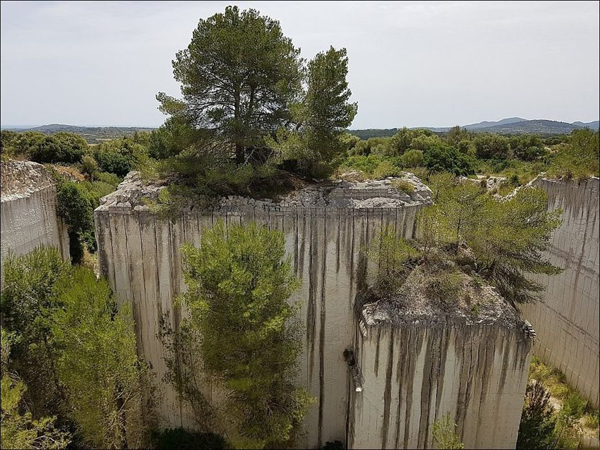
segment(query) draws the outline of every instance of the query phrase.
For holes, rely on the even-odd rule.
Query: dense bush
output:
[[[446,145],[439,145],[429,149],[429,150],[424,153],[424,165],[432,172],[449,172],[459,176],[467,176],[475,173],[474,166],[474,161],[468,156],[459,152],[454,148]]]
[[[116,301],[106,280],[98,279],[92,270],[82,267],[74,267],[58,279],[54,287],[54,294],[61,307],[53,313],[50,329],[50,335],[55,344],[57,356],[55,366],[59,381],[68,394],[68,416],[76,425],[87,448],[142,448],[146,441],[146,431],[142,410],[144,406],[143,387],[147,382],[147,367],[137,356],[132,312],[130,304],[124,303],[117,309]]]
[[[11,346],[15,339],[14,333],[10,333],[1,328],[2,357],[1,384],[1,393],[0,436],[3,449],[61,449],[66,448],[71,439],[70,433],[55,428],[55,417],[48,417],[34,418],[24,397],[27,387],[15,372],[9,369],[11,363],[10,358]]]
[[[583,179],[592,176],[598,176],[599,172],[599,131],[594,131],[587,129],[573,131],[566,145],[561,145],[552,162],[549,172],[552,175],[561,177]]]
[[[2,138],[2,151],[9,156],[20,156],[39,163],[64,163],[68,164],[79,163],[88,148],[87,142],[80,136],[72,133],[60,132],[53,135],[48,135],[37,132],[28,132],[15,133],[3,131]]]
[[[508,138],[499,135],[491,134],[484,134],[476,137],[473,141],[476,151],[476,157],[483,159],[505,159],[510,157],[510,147]]]
[[[10,256],[4,261],[2,301],[3,352],[2,375],[9,371],[13,380],[21,379],[27,386],[26,392],[16,383],[8,388],[13,393],[11,402],[19,402],[20,394],[33,417],[58,416],[57,426],[75,431],[75,448],[142,448],[146,446],[146,426],[143,422],[142,407],[151,414],[151,404],[142,398],[143,386],[151,390],[145,364],[138,359],[130,305],[122,303],[118,311],[115,300],[106,281],[97,278],[92,270],[81,267],[72,267],[62,260],[55,248],[39,248],[28,254],[16,257]],[[56,448],[43,439],[60,436],[52,430],[54,419],[43,419],[45,426],[38,441],[46,444],[35,448]],[[10,362],[5,363],[4,326],[13,336]],[[10,410],[11,419],[18,419],[17,425],[27,422],[30,430],[38,428],[39,422],[32,422],[25,416],[17,417]],[[3,378],[2,428],[3,448],[5,439],[5,383]]]
[[[188,123],[178,118],[171,117],[166,120],[165,123],[151,133],[149,137],[148,150],[149,156],[156,159],[164,159],[176,156],[183,151],[193,146],[198,142],[203,140],[208,136],[205,131],[196,129]]]
[[[78,264],[82,261],[84,252],[83,245],[87,245],[91,250],[95,249],[95,245],[93,215],[93,199],[88,192],[81,184],[71,181],[64,181],[58,186],[57,197],[57,212],[67,225],[69,234],[71,259],[74,264]]]
[[[418,167],[423,166],[424,162],[424,156],[422,151],[413,149],[407,151],[400,157],[400,161],[403,167],[408,168]]]
[[[48,338],[50,324],[52,315],[61,305],[53,294],[54,286],[57,281],[68,269],[68,264],[63,261],[58,251],[54,248],[40,248],[20,257],[10,255],[3,261],[3,287],[1,299],[2,325],[16,336],[11,350],[12,370],[16,371],[28,388],[23,394],[24,400],[35,417],[54,416],[60,411],[64,398],[54,367],[55,350]]]
[[[132,169],[134,162],[133,153],[129,151],[128,144],[118,147],[113,144],[111,145],[104,143],[94,150],[94,157],[98,164],[99,168],[103,171],[114,174],[120,177],[124,177]]]
[[[518,136],[514,136],[509,139],[510,148],[514,157],[526,161],[532,161],[539,159],[547,154],[542,138],[536,135],[520,135]]]
[[[517,449],[545,449],[556,448],[554,435],[556,422],[553,414],[553,410],[550,404],[550,395],[539,382],[531,382],[527,385],[526,392],[525,406],[522,413],[518,436],[517,445]]]

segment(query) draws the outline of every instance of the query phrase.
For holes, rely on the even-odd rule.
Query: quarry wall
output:
[[[531,278],[546,287],[541,302],[521,307],[524,317],[530,321],[537,333],[534,351],[543,361],[561,370],[566,376],[567,382],[579,390],[596,408],[599,404],[599,276],[599,233],[598,210],[599,178],[593,178],[583,181],[564,181],[537,179],[534,184],[548,192],[549,210],[563,208],[563,223],[553,234],[547,256],[552,263],[566,269],[562,274],[552,276],[536,275]]]
[[[352,366],[354,387],[351,391],[348,438],[348,448],[438,448],[433,438],[433,427],[436,420],[448,417],[466,448],[515,448],[528,376],[532,343],[535,332],[499,294],[495,288],[481,284],[464,273],[460,277],[460,294],[455,296],[432,289],[430,283],[440,276],[440,264],[430,260],[416,267],[395,294],[381,297],[365,294],[357,298],[358,310],[353,359],[348,364]]]
[[[1,258],[2,264],[7,254],[11,251],[16,255],[26,254],[38,246],[45,245],[56,247],[64,259],[69,259],[69,243],[67,229],[57,215],[56,208],[56,186],[50,174],[42,165],[27,161],[5,161],[0,163],[2,187],[1,194],[1,225],[0,238],[2,243],[1,248]]]
[[[510,329],[494,325],[468,325],[450,320],[442,325],[433,326],[425,321],[398,327],[388,325],[368,326],[359,331],[356,349],[363,380],[361,393],[351,389],[351,411],[348,448],[434,448],[432,434],[433,422],[448,414],[457,427],[456,431],[466,448],[515,448],[530,360],[531,343],[521,329]]]
[[[291,255],[295,272],[302,280],[301,287],[291,299],[301,301],[300,317],[305,329],[303,352],[300,360],[300,381],[317,400],[305,419],[305,446],[320,447],[328,441],[345,441],[346,426],[347,396],[350,380],[342,352],[354,342],[353,302],[359,285],[366,277],[365,248],[382,224],[391,224],[405,237],[414,236],[416,212],[424,204],[429,203],[430,190],[419,183],[418,189],[410,195],[392,188],[389,182],[348,184],[303,191],[300,196],[278,203],[233,197],[210,212],[186,214],[174,222],[160,219],[145,206],[136,203],[136,197],[152,194],[141,194],[140,184],[126,180],[118,191],[103,200],[104,204],[94,212],[101,273],[106,275],[118,298],[132,300],[138,343],[141,355],[151,363],[160,381],[166,373],[164,348],[157,336],[162,315],[169,313],[172,327],[176,329],[182,312],[172,306],[176,296],[185,290],[179,250],[184,241],[199,245],[202,232],[221,218],[227,224],[253,221],[284,232],[287,255]],[[170,386],[162,384],[163,398],[159,411],[163,423],[172,426],[191,426],[193,422]]]
[[[286,251],[302,284],[291,300],[301,301],[300,317],[305,329],[298,382],[307,388],[317,401],[306,416],[299,448],[319,448],[329,441],[348,442],[349,448],[393,448],[399,438],[400,446],[431,447],[429,424],[423,441],[423,427],[447,410],[459,411],[461,432],[467,444],[493,448],[515,446],[528,369],[529,346],[517,344],[518,332],[482,327],[464,330],[457,325],[440,332],[423,326],[395,332],[384,329],[366,332],[359,340],[355,300],[371,271],[365,253],[370,241],[383,225],[393,226],[399,234],[409,238],[416,234],[416,214],[422,206],[430,203],[430,190],[414,178],[416,190],[410,194],[391,188],[389,180],[363,183],[342,183],[305,189],[279,202],[262,201],[236,197],[224,199],[213,210],[201,212],[187,211],[174,221],[160,219],[141,199],[156,197],[161,187],[144,185],[131,173],[116,192],[104,198],[95,215],[100,271],[109,280],[118,298],[132,302],[139,351],[156,372],[162,396],[158,409],[161,425],[193,427],[194,421],[171,387],[162,381],[166,373],[165,350],[158,336],[162,319],[167,312],[169,325],[176,329],[185,313],[174,305],[176,296],[185,290],[179,249],[184,242],[199,244],[202,233],[221,219],[227,224],[255,222],[284,232]],[[357,348],[362,366],[370,368],[358,376],[365,379],[364,398],[356,390],[355,373],[349,369],[345,351]],[[433,371],[429,353],[442,343],[446,360]],[[433,397],[425,392],[440,372],[445,389],[437,388]],[[204,394],[210,399],[219,396],[207,385]],[[426,419],[420,419],[424,409],[435,403]],[[409,391],[412,403],[407,412],[406,401]],[[387,429],[386,438],[382,440],[382,429]]]

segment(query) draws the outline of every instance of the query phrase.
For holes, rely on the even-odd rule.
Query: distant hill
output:
[[[578,122],[573,122],[572,125],[573,125],[584,128],[586,127],[592,129],[596,129],[600,128],[600,121],[594,121],[585,123],[580,121],[576,121]]]
[[[89,127],[60,124],[51,124],[30,128],[14,128],[14,131],[30,131],[39,132],[47,134],[52,134],[63,131],[78,134],[85,138],[90,144],[94,144],[113,139],[133,135],[135,132],[150,131],[156,128],[148,127]]]
[[[521,122],[527,121],[527,119],[516,117],[508,118],[497,121],[496,122],[492,121],[484,121],[474,124],[465,125],[463,128],[470,130],[475,130],[487,128],[495,126],[499,126],[508,125]]]
[[[477,123],[460,126],[472,131],[493,133],[510,135],[517,134],[538,134],[543,135],[570,134],[573,130],[583,128],[598,129],[600,125],[600,121],[594,121],[585,123],[580,121],[571,123],[556,121],[539,119],[533,120],[524,119],[519,117],[513,117],[495,121],[484,121]],[[372,137],[386,137],[393,136],[400,128],[393,128],[391,129],[380,129],[348,130],[348,132],[363,139],[368,139]],[[414,127],[410,129],[424,128],[436,133],[445,133],[453,127]]]
[[[542,135],[569,134],[574,130],[584,128],[589,125],[585,124],[581,126],[564,122],[547,120],[526,120],[523,121],[475,129],[476,132],[485,132],[503,134],[538,134]],[[591,124],[595,124],[595,128],[598,129],[598,122],[591,122]]]

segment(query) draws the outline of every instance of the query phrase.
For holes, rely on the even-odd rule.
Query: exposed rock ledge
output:
[[[2,202],[9,201],[19,198],[25,198],[36,192],[55,185],[53,178],[43,165],[29,161],[21,161],[9,160],[3,161],[0,165],[1,187],[0,191]]]
[[[470,325],[488,325],[497,324],[509,329],[517,327],[523,329],[528,337],[533,337],[535,333],[529,324],[521,319],[517,311],[502,298],[495,288],[483,282],[477,283],[468,275],[460,272],[460,293],[455,300],[440,299],[429,293],[426,285],[433,275],[424,265],[416,268],[409,276],[398,293],[390,298],[386,298],[370,303],[365,304],[362,309],[362,318],[366,325],[370,326],[388,323],[395,326],[426,324],[430,327],[443,326],[448,322]]]
[[[393,181],[400,178],[388,178],[383,180],[362,182],[330,181],[312,185],[289,194],[276,201],[268,199],[255,199],[239,196],[230,196],[222,198],[219,202],[217,209],[234,209],[238,207],[254,207],[264,209],[277,209],[289,207],[313,208],[324,207],[357,209],[376,208],[400,208],[400,207],[431,204],[431,190],[414,175],[406,172],[401,179],[408,181],[414,188],[413,192],[408,193],[393,186]],[[159,182],[147,183],[141,180],[138,172],[130,172],[118,187],[116,191],[102,198],[101,203],[97,211],[104,211],[112,209],[133,209],[137,211],[149,210],[145,200],[155,200],[165,185]]]

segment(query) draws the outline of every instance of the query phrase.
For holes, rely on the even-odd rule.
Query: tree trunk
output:
[[[237,142],[235,147],[236,153],[236,163],[237,165],[241,165],[244,163],[245,159],[245,151],[242,145],[238,143]]]

